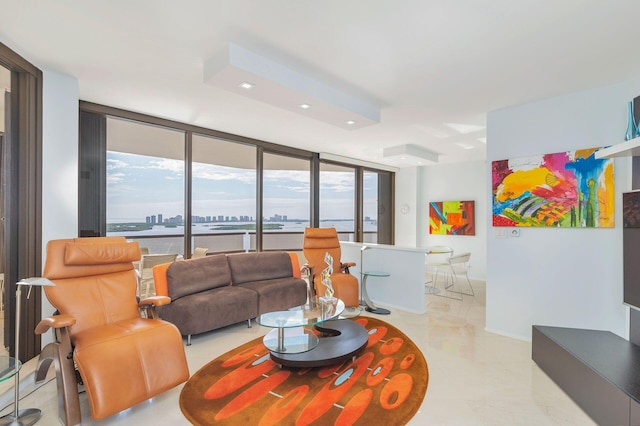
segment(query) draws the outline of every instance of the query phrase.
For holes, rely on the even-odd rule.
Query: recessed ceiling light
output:
[[[476,132],[485,129],[485,126],[456,123],[444,123],[444,126],[445,125],[461,134],[466,134]]]
[[[309,104],[304,103],[300,105],[300,108],[305,109],[307,109],[311,107],[311,105]]]
[[[253,89],[251,88],[255,87],[255,84],[248,82],[244,81],[246,82],[243,82],[239,85],[240,87],[245,89],[248,90]]]
[[[356,121],[352,120],[348,120],[346,123],[346,124],[351,125],[356,124]]]
[[[476,147],[474,145],[462,142],[458,142],[455,144],[461,147],[466,150],[473,149]]]

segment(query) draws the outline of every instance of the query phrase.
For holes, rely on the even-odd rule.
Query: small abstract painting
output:
[[[474,223],[475,213],[474,201],[443,201],[439,202],[430,202],[429,207],[429,234],[454,235],[475,235],[475,227]]]
[[[614,228],[614,166],[613,159],[596,159],[594,155],[599,147],[537,156],[492,162],[493,220],[493,226],[508,226],[582,228]]]

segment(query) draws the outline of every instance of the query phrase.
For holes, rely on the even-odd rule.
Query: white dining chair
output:
[[[444,283],[443,291],[437,294],[440,296],[461,300],[463,295],[475,296],[475,293],[468,275],[469,263],[471,252],[466,252],[450,256],[445,265],[438,265],[436,268],[436,273],[433,284],[441,272]]]
[[[196,247],[192,256],[190,257],[193,259],[205,257],[208,250],[208,248]]]
[[[448,258],[452,256],[454,250],[450,247],[441,245],[439,246],[432,246],[427,248],[425,258],[425,269],[430,275],[428,280],[424,283],[433,285],[427,285],[426,292],[431,293],[434,288],[437,272],[438,274],[438,267],[448,266]]]

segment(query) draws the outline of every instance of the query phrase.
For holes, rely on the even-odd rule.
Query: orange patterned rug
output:
[[[285,368],[281,369],[270,358],[261,338],[255,339],[211,361],[192,376],[185,385],[180,396],[181,409],[186,418],[195,425],[347,425],[406,424],[421,406],[428,384],[428,366],[422,353],[406,335],[393,326],[376,318],[361,317],[354,319],[368,330],[370,340],[354,362],[348,361],[337,365],[307,369]]]

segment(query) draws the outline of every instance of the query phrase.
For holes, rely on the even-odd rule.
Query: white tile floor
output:
[[[483,332],[485,315],[485,283],[474,282],[475,297],[466,296],[460,301],[429,295],[425,297],[427,313],[420,315],[393,309],[391,315],[381,317],[405,332],[422,350],[429,365],[430,376],[428,390],[422,407],[409,424],[416,425],[594,425],[589,417],[541,371],[531,359],[531,343]],[[127,411],[98,422],[91,420],[85,396],[81,396],[83,425],[129,425],[133,424],[174,425],[188,424],[181,413],[178,402],[181,386]],[[232,348],[261,335],[269,330],[255,324],[251,329],[244,323],[192,338],[193,345],[185,348],[192,374],[207,362]],[[20,408],[40,408],[44,413],[39,426],[58,425],[55,379],[36,390],[30,384],[22,393]],[[9,405],[0,414],[4,415],[13,409]]]

